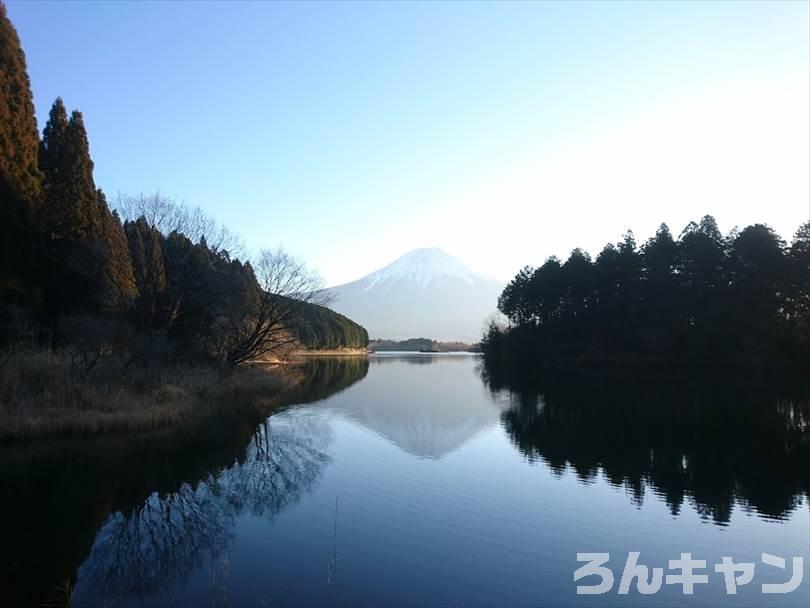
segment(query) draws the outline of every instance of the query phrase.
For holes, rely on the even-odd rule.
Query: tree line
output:
[[[253,263],[238,259],[243,250],[238,238],[200,211],[159,196],[120,197],[116,211],[95,183],[84,118],[79,110],[69,111],[60,97],[54,102],[40,139],[23,49],[3,6],[0,2],[0,349],[10,352],[18,343],[34,342],[56,348],[68,344],[88,344],[79,365],[92,366],[93,359],[105,349],[122,348],[131,353],[130,362],[166,356],[214,361],[231,366],[297,345],[296,328],[304,329],[306,347],[364,346],[368,339],[363,328],[322,308],[311,308],[310,303],[326,303],[319,277],[284,251],[263,251]]]
[[[478,345],[455,341],[439,341],[427,338],[410,338],[403,340],[378,339],[369,341],[369,349],[376,351],[407,351],[411,352],[418,351],[445,352],[478,352]]]
[[[481,346],[489,365],[533,366],[562,361],[654,362],[722,366],[807,367],[810,363],[810,221],[800,227],[789,245],[765,224],[755,224],[723,236],[714,218],[708,215],[699,221],[689,223],[676,240],[665,223],[640,247],[630,231],[618,244],[608,244],[594,260],[582,249],[575,249],[564,262],[552,256],[540,267],[524,267],[504,289],[498,301],[498,309],[507,319],[506,325],[490,324]]]

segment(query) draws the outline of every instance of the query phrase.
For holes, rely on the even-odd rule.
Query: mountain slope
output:
[[[470,268],[460,260],[437,248],[413,250],[388,265],[360,279],[329,290],[335,299],[330,308],[355,320],[366,328],[371,338],[404,339],[414,337],[475,342],[480,339],[485,319],[494,312],[503,284]]]

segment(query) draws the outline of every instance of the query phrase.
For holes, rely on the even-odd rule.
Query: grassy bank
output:
[[[270,408],[275,397],[297,385],[302,380],[294,366],[242,366],[226,376],[214,367],[181,365],[126,368],[103,361],[88,371],[67,354],[50,351],[17,352],[4,366],[0,374],[0,440],[31,438],[43,436],[70,436],[117,432],[143,432],[214,414],[225,408]]]

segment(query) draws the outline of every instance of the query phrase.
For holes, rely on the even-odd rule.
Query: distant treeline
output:
[[[56,98],[40,140],[25,60],[17,34],[0,3],[0,366],[5,351],[25,341],[56,348],[78,341],[89,345],[80,357],[100,357],[99,350],[126,349],[128,362],[164,356],[205,359],[232,365],[294,345],[298,329],[307,348],[365,345],[365,329],[323,308],[308,308],[321,291],[316,277],[284,252],[266,252],[253,264],[238,260],[239,240],[200,212],[157,196],[119,199],[120,215],[110,207],[103,192],[96,187],[83,116],[77,110],[69,114],[61,98]]]
[[[673,363],[703,366],[747,366],[805,368],[810,366],[810,221],[800,227],[789,246],[769,226],[758,224],[722,236],[713,217],[707,215],[698,223],[689,223],[676,240],[663,223],[653,237],[639,247],[630,231],[618,245],[608,244],[593,261],[587,253],[577,248],[564,263],[553,256],[538,268],[524,267],[504,289],[497,306],[509,322],[505,326],[492,323],[481,344],[488,365],[530,369],[548,363]]]
[[[477,352],[479,345],[460,342],[446,342],[438,341],[426,338],[413,338],[404,340],[387,340],[381,339],[369,341],[369,349],[376,351],[423,351],[446,352]]]

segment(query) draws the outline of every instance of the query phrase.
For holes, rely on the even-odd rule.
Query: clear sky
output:
[[[519,268],[581,245],[593,253],[631,227],[641,241],[665,220],[677,235],[687,221],[712,212],[723,229],[764,221],[788,238],[810,214],[810,2],[511,3],[238,3],[10,2],[6,4],[26,53],[41,127],[56,95],[85,114],[98,183],[109,195],[156,191],[198,205],[241,234],[250,249],[281,245],[320,270],[330,285],[353,280],[413,248],[437,245],[497,278],[508,279]]]

